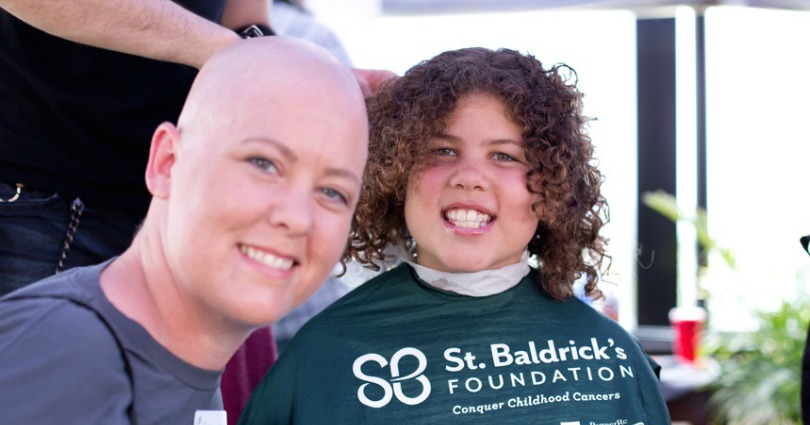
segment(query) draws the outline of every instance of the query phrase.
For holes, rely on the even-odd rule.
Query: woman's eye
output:
[[[258,157],[254,157],[249,159],[249,161],[258,168],[270,173],[277,173],[278,169],[274,162],[265,158]]]
[[[324,196],[330,200],[336,201],[344,204],[348,205],[349,202],[347,197],[339,191],[333,188],[324,188],[320,190]]]

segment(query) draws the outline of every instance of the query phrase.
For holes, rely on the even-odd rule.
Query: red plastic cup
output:
[[[700,307],[674,307],[669,312],[669,319],[674,331],[673,351],[677,359],[683,362],[691,364],[695,362],[697,349],[700,341],[700,336],[706,317],[706,310]]]

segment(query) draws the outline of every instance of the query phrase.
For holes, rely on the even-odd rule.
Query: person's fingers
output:
[[[377,93],[384,82],[394,78],[399,77],[395,73],[389,70],[352,69],[352,70],[365,97],[369,97],[374,95]]]

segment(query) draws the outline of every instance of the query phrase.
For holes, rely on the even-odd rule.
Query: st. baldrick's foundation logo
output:
[[[381,408],[389,404],[395,396],[401,402],[408,405],[416,405],[426,400],[431,393],[431,385],[429,381],[423,374],[427,366],[426,356],[419,349],[409,347],[398,350],[389,360],[379,354],[373,353],[366,354],[356,359],[353,365],[353,372],[356,377],[366,382],[359,387],[357,394],[359,401],[365,405],[374,408]],[[381,377],[368,375],[362,371],[362,366],[368,362],[376,363],[383,370],[388,369],[390,376]],[[421,385],[420,390],[414,391],[416,396],[407,395],[403,389],[403,383],[414,379]],[[414,370],[410,372],[400,370],[400,363],[406,358],[408,366]],[[417,361],[414,369],[413,361],[410,356]],[[380,388],[373,391],[372,385]],[[372,397],[368,397],[367,393],[373,393]],[[413,389],[411,385],[409,392]],[[376,399],[372,398],[376,395]]]

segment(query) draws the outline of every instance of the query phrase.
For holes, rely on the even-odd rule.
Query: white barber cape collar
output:
[[[452,273],[435,270],[415,263],[411,261],[407,261],[416,272],[420,279],[432,286],[439,289],[463,295],[475,297],[482,297],[501,293],[517,285],[531,270],[528,263],[529,253],[526,249],[518,262],[498,269],[467,273]]]

